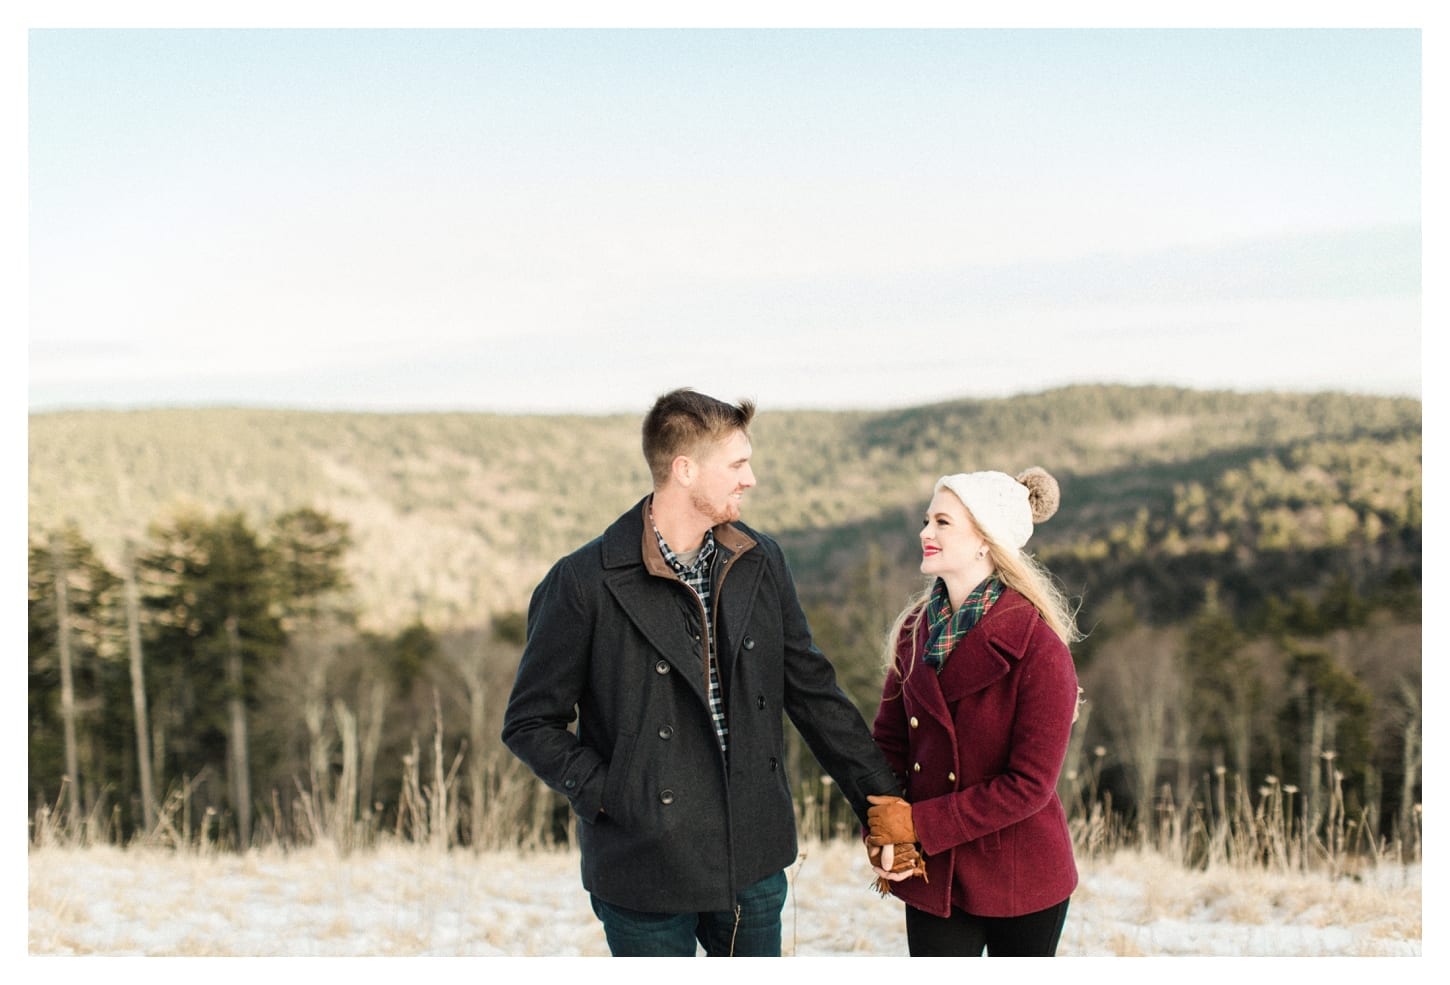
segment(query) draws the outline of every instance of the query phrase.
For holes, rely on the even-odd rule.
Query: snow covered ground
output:
[[[344,858],[324,848],[231,855],[170,854],[111,848],[32,850],[29,854],[28,952],[31,957],[57,955],[286,956],[607,956],[604,938],[579,882],[577,857],[566,853],[518,855],[431,852],[417,847],[389,847]],[[1109,863],[1082,863],[1082,884],[1072,899],[1060,956],[1271,956],[1416,957],[1422,955],[1421,869],[1380,866],[1358,880],[1220,870],[1190,873],[1156,857],[1120,854]],[[809,844],[790,873],[792,888],[784,912],[784,952],[799,957],[907,955],[900,903],[869,891],[870,874],[859,845]],[[62,967],[46,961],[47,977]]]

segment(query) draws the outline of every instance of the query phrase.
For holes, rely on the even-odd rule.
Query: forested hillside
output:
[[[78,789],[75,810],[125,833],[215,824],[217,838],[303,839],[323,831],[392,829],[481,844],[523,829],[539,840],[563,835],[559,801],[525,777],[497,742],[499,717],[522,639],[521,615],[533,585],[557,556],[592,536],[648,490],[635,417],[344,414],[249,410],[42,413],[30,418],[30,769],[32,806],[63,803],[62,789]],[[1421,402],[1408,399],[1081,386],[998,400],[965,400],[888,412],[801,412],[762,407],[753,430],[758,487],[747,499],[746,520],[782,540],[821,645],[865,714],[875,712],[884,627],[918,584],[916,530],[935,478],[946,472],[1044,466],[1059,478],[1064,505],[1029,543],[1079,601],[1084,640],[1073,649],[1088,697],[1061,792],[1080,823],[1117,816],[1147,838],[1165,816],[1181,825],[1284,798],[1302,838],[1417,850],[1420,755]],[[791,766],[801,789],[822,792],[823,824],[842,823],[806,754]]]
[[[349,525],[353,543],[345,560],[363,625],[387,631],[422,615],[431,625],[472,625],[525,603],[529,589],[556,556],[585,540],[648,490],[635,417],[554,417],[465,414],[381,415],[213,409],[54,413],[30,418],[29,493],[31,533],[72,522],[109,562],[119,559],[126,538],[143,540],[150,526],[189,511],[241,513],[258,527],[295,508],[317,509]],[[1175,487],[1218,483],[1307,443],[1400,444],[1385,495],[1398,498],[1391,512],[1418,507],[1419,401],[1324,395],[1206,393],[1167,388],[1078,387],[1002,400],[966,401],[886,413],[798,412],[762,408],[754,430],[758,487],[749,497],[747,520],[798,546],[792,559],[805,582],[838,554],[849,565],[862,530],[903,531],[909,549],[916,516],[942,473],[1042,464],[1063,482],[1065,509],[1035,536],[1039,546],[1128,537],[1147,517],[1173,517]],[[1346,531],[1305,528],[1299,541],[1334,540]],[[1379,482],[1379,470],[1352,461],[1359,484]],[[1201,537],[1202,524],[1183,535]]]

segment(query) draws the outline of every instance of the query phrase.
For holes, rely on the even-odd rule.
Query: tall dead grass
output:
[[[1111,795],[1099,792],[1091,783],[1077,802],[1068,806],[1075,845],[1081,858],[1111,858],[1120,851],[1152,851],[1186,869],[1225,867],[1239,871],[1318,872],[1332,880],[1384,864],[1399,866],[1421,862],[1423,846],[1422,809],[1418,804],[1408,813],[1408,830],[1398,830],[1394,839],[1376,839],[1369,818],[1346,813],[1341,778],[1330,754],[1325,760],[1327,807],[1321,819],[1309,815],[1307,801],[1296,787],[1269,775],[1251,792],[1240,777],[1230,778],[1225,769],[1216,769],[1205,798],[1179,803],[1170,784],[1161,786],[1150,820],[1130,820],[1112,810]]]
[[[1318,874],[1329,882],[1420,862],[1422,847],[1421,810],[1410,811],[1411,828],[1395,841],[1377,841],[1367,820],[1347,815],[1340,780],[1331,755],[1325,762],[1326,817],[1315,822],[1298,790],[1270,775],[1253,790],[1220,768],[1207,785],[1207,795],[1179,803],[1171,786],[1162,786],[1150,820],[1129,820],[1113,810],[1110,795],[1098,790],[1093,776],[1067,806],[1076,852],[1083,865],[1110,861],[1122,853],[1151,854],[1182,870]],[[460,783],[466,748],[444,748],[441,712],[435,699],[434,735],[426,750],[417,741],[404,759],[404,780],[396,814],[386,826],[380,810],[360,808],[347,763],[335,783],[300,783],[287,803],[277,792],[257,815],[256,835],[245,848],[293,851],[320,846],[338,855],[410,844],[444,852],[464,847],[473,852],[538,851],[575,847],[574,825],[562,800],[509,757],[497,754]],[[237,850],[228,820],[211,809],[192,817],[190,784],[183,781],[159,805],[153,827],[128,840],[134,847],[200,854]],[[95,806],[83,816],[71,814],[63,791],[54,804],[41,807],[30,820],[32,849],[122,845],[119,809]],[[854,842],[858,835],[855,819],[829,777],[800,784],[796,792],[798,830],[804,843]],[[344,735],[343,749],[358,747]]]

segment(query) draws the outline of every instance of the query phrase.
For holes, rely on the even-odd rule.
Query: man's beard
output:
[[[692,506],[701,514],[707,517],[713,525],[717,525],[738,520],[740,516],[739,502],[733,498],[727,499],[723,507],[714,504],[697,495],[692,494],[691,501]]]

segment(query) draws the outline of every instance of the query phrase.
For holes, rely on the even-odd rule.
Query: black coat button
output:
[[[673,727],[667,724],[660,727],[658,731],[658,735],[661,739],[668,740],[673,736],[674,732]]]
[[[755,647],[755,641],[750,637],[746,637],[743,642],[744,649],[749,650],[753,650]]]
[[[669,805],[673,803],[675,798],[674,792],[670,789],[665,789],[659,793],[659,802],[664,805]]]
[[[660,659],[655,665],[655,669],[657,673],[662,675],[670,673],[670,667],[667,661]]]
[[[576,780],[572,778],[566,780],[564,784],[566,788],[571,790],[575,788],[577,784]]]
[[[766,698],[762,695],[758,695],[757,700],[757,705],[758,709],[762,710],[766,709],[767,705]]]

